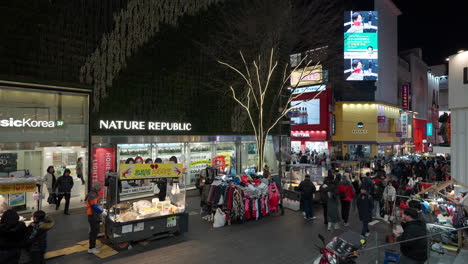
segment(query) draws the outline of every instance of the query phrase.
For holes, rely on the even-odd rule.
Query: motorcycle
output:
[[[322,248],[316,245],[316,246],[320,251],[320,256],[316,258],[313,264],[355,264],[358,257],[357,250],[362,249],[366,243],[366,239],[358,233],[349,231],[337,236],[333,237],[331,241],[325,244],[325,238],[320,234],[318,235],[323,244]]]

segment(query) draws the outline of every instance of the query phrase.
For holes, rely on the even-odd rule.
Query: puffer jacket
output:
[[[397,241],[401,242],[400,246],[401,253],[405,256],[413,260],[422,262],[426,261],[428,256],[427,247],[427,237],[419,239],[406,242],[402,242],[402,241],[426,236],[427,232],[426,228],[426,224],[420,220],[416,220],[405,223],[401,223],[404,230],[403,234],[397,238]]]
[[[36,251],[45,252],[45,251],[47,247],[47,232],[51,229],[52,229],[55,224],[55,221],[49,216],[45,216],[47,217],[43,220],[38,222],[34,222],[28,227],[29,235],[28,239],[27,241],[31,251]]]
[[[21,249],[26,245],[27,229],[26,225],[20,221],[14,226],[7,226],[4,224],[0,224],[0,257],[1,263],[19,263]]]
[[[353,187],[349,181],[341,181],[338,186],[338,195],[340,198],[340,200],[348,201],[352,201],[355,196],[354,188]],[[343,199],[341,196],[341,194],[344,193]]]
[[[390,184],[388,184],[386,188],[384,190],[383,195],[383,199],[389,201],[395,201],[396,197],[396,189]]]

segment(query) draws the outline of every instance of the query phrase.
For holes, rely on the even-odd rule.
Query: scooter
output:
[[[363,248],[366,243],[366,239],[358,233],[349,231],[337,236],[333,237],[331,241],[325,244],[325,239],[320,233],[318,236],[322,242],[323,246],[322,247],[316,246],[320,251],[320,255],[314,260],[313,264],[355,264],[358,257],[358,250]]]

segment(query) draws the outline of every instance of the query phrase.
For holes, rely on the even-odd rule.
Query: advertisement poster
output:
[[[404,138],[408,138],[408,114],[401,114],[400,121],[401,119],[401,137]]]
[[[344,69],[345,80],[350,81],[378,80],[378,53],[379,49],[378,44],[378,15],[377,11],[346,11],[344,15]]]
[[[320,99],[314,99],[303,103],[303,100],[293,101],[291,102],[291,106],[300,105],[292,109],[288,114],[291,119],[294,125],[316,125],[320,124]]]
[[[183,175],[184,168],[182,163],[172,164],[174,163],[166,163],[162,164],[120,164],[120,170],[119,175],[120,179],[130,180],[137,179],[147,179],[158,178],[175,177],[179,177]]]
[[[116,171],[115,164],[116,157],[115,148],[92,148],[92,168],[91,170],[92,182],[99,181],[102,185],[104,187],[105,173],[111,170],[115,172]],[[101,188],[99,195],[104,198],[104,193],[106,192],[106,188]]]
[[[12,207],[25,205],[26,203],[26,197],[25,193],[12,193],[14,194],[9,194],[8,205]]]
[[[0,184],[0,194],[10,194],[22,192],[35,192],[36,190],[36,182],[34,181],[35,182],[25,183],[20,183],[4,184]]]
[[[17,169],[17,153],[0,153],[0,172],[9,172],[16,171]]]

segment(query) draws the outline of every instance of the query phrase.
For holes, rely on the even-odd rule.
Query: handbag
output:
[[[216,228],[223,227],[226,223],[226,216],[224,212],[223,212],[221,208],[218,208],[214,216],[214,220],[213,227]]]
[[[49,204],[56,204],[57,202],[57,198],[55,193],[51,193],[48,198],[47,201]]]

